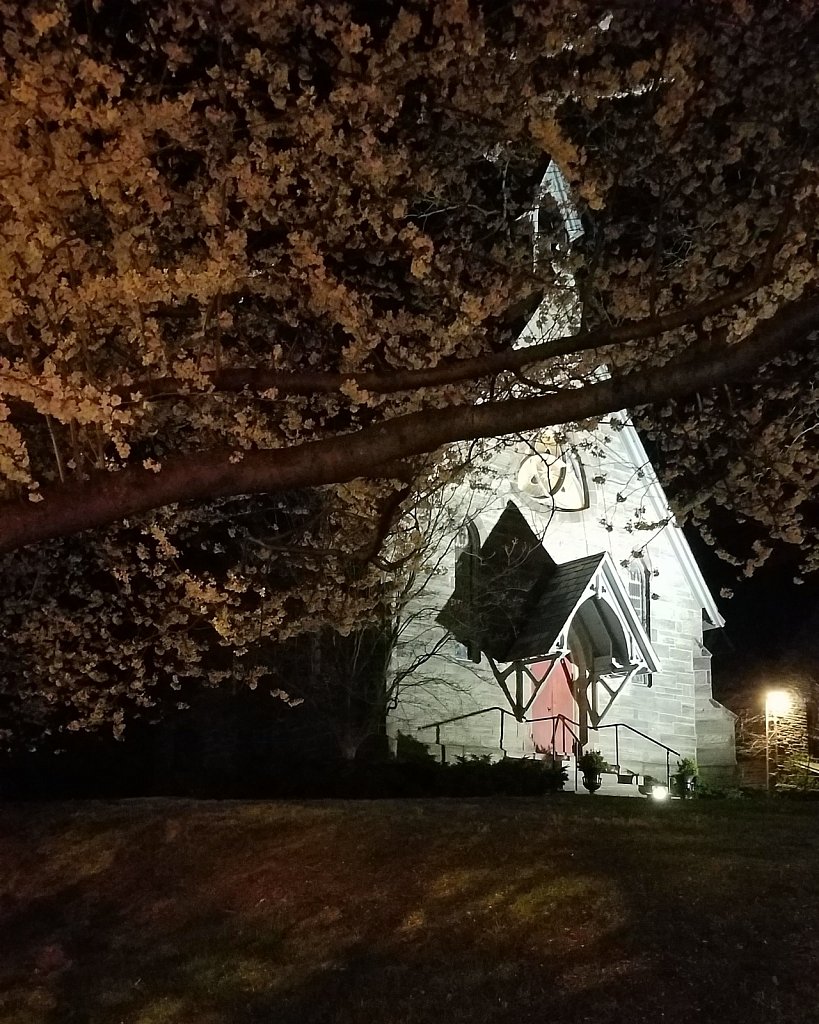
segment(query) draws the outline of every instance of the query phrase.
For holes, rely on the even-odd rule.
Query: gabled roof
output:
[[[604,558],[603,553],[583,557],[557,566],[549,576],[540,598],[520,625],[519,631],[504,660],[524,659],[548,653],[565,630],[568,622]]]
[[[660,664],[609,555],[601,552],[558,565],[548,554],[514,503],[510,501],[477,554],[462,553],[456,566],[454,592],[436,619],[463,644],[476,646],[496,661],[506,662],[546,656],[566,647],[568,630],[576,613],[587,600],[595,598],[604,622],[621,637],[629,651],[629,661],[657,672]]]
[[[622,440],[634,466],[643,469],[646,484],[646,497],[657,520],[671,517],[666,535],[692,592],[703,610],[703,629],[724,627],[725,622],[708,587],[682,530],[674,519],[668,500],[634,425],[627,419],[621,430]]]
[[[509,502],[477,555],[465,552],[459,558],[455,568],[455,590],[436,619],[462,643],[479,646],[481,650],[497,660],[505,660],[505,654],[542,595],[545,583],[557,566],[545,550],[514,503]]]

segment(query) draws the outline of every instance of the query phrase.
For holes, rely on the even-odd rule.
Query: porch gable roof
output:
[[[601,552],[558,564],[549,555],[515,504],[510,501],[477,554],[463,553],[457,563],[455,589],[436,619],[463,644],[478,646],[482,652],[498,662],[527,660],[553,653],[582,603],[588,598],[605,598],[618,611],[622,626],[630,636],[629,645],[637,659],[651,671],[658,671],[660,664],[610,556]]]

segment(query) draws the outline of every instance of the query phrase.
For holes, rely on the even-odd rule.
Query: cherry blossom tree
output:
[[[653,434],[682,509],[699,521],[716,505],[759,526],[754,552],[735,554],[750,571],[778,541],[803,546],[806,569],[818,562],[810,495],[819,464],[815,370],[819,106],[814,65],[819,19],[813,0],[568,0],[509,4],[488,0],[322,3],[188,0],[0,3],[4,26],[0,72],[0,549],[5,555],[1,619],[7,653],[0,684],[9,722],[23,710],[38,727],[77,728],[113,720],[203,678],[218,684],[263,635],[285,636],[331,623],[347,632],[382,608],[385,587],[411,559],[411,541],[386,541],[407,502],[441,475],[446,446],[552,425],[580,424],[626,408]],[[536,188],[553,161],[567,180],[584,234],[570,247],[556,230],[555,201]],[[572,294],[578,322],[535,312],[559,309]],[[533,201],[540,226],[533,257]]]

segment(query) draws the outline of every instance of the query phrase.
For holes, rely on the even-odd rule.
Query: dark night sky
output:
[[[799,568],[803,552],[796,546],[772,541],[774,550],[767,562],[749,578],[742,576],[742,569],[721,560],[693,527],[686,527],[684,531],[698,564],[726,622],[724,629],[705,631],[704,642],[713,655],[714,694],[717,699],[750,685],[757,685],[761,671],[775,674],[779,665],[800,660],[815,664],[819,676],[819,572],[805,577],[803,584],[794,584],[794,578],[802,575]],[[761,534],[750,524],[741,527],[732,513],[724,509],[710,517],[709,527],[725,547],[739,557],[752,556],[751,544]],[[653,440],[640,431],[640,437],[655,467],[661,463],[661,456]],[[721,598],[722,587],[733,591],[732,598]]]
[[[720,560],[692,529],[686,529],[686,535],[708,584],[715,596],[726,622],[724,630],[706,632],[705,643],[714,654],[714,678],[716,695],[737,688],[743,676],[753,674],[754,666],[782,664],[787,659],[802,658],[819,662],[819,574],[808,576],[802,585],[792,582],[798,572],[799,550],[783,548],[774,552],[769,561],[750,578],[737,580],[738,569]],[[719,597],[721,587],[729,587],[735,594],[730,600]]]

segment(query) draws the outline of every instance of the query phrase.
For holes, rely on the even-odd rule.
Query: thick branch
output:
[[[257,392],[275,390],[282,395],[337,394],[345,384],[352,382],[360,389],[378,394],[389,394],[482,379],[508,371],[518,371],[555,358],[603,347],[650,339],[683,327],[694,325],[735,305],[757,291],[761,283],[758,277],[747,285],[715,296],[697,305],[663,315],[558,338],[523,348],[508,349],[426,368],[350,373],[293,372],[272,370],[264,367],[228,368],[211,374],[209,379],[215,391],[238,392],[247,389]],[[141,381],[121,392],[126,402],[133,391],[153,400],[185,396],[184,386],[171,378]]]
[[[126,405],[131,403],[133,394],[141,394],[143,400],[158,401],[200,397],[204,394],[275,391],[282,396],[338,395],[346,384],[354,383],[358,389],[376,394],[392,394],[489,378],[503,372],[518,372],[559,357],[604,347],[651,339],[686,326],[692,326],[729,309],[753,294],[770,278],[776,254],[779,250],[792,214],[792,204],[787,204],[769,241],[759,270],[747,283],[683,309],[610,327],[565,336],[524,348],[508,349],[425,368],[347,373],[280,371],[263,366],[223,368],[206,374],[211,391],[192,391],[184,382],[171,377],[145,379],[112,389]],[[38,421],[40,416],[21,400],[8,400],[12,418],[18,422]]]
[[[117,473],[101,474],[84,483],[52,488],[38,504],[15,502],[0,506],[0,551],[7,552],[32,543],[106,525],[172,503],[209,500],[219,497],[286,490],[345,482],[357,477],[383,475],[385,465],[435,450],[448,443],[494,436],[571,422],[683,396],[747,378],[765,362],[800,345],[819,328],[819,297],[809,297],[782,309],[740,345],[697,353],[684,359],[547,396],[425,411],[402,416],[351,434],[310,442],[287,449],[247,452],[235,463],[236,453],[209,450],[167,460],[158,473],[134,466]]]

